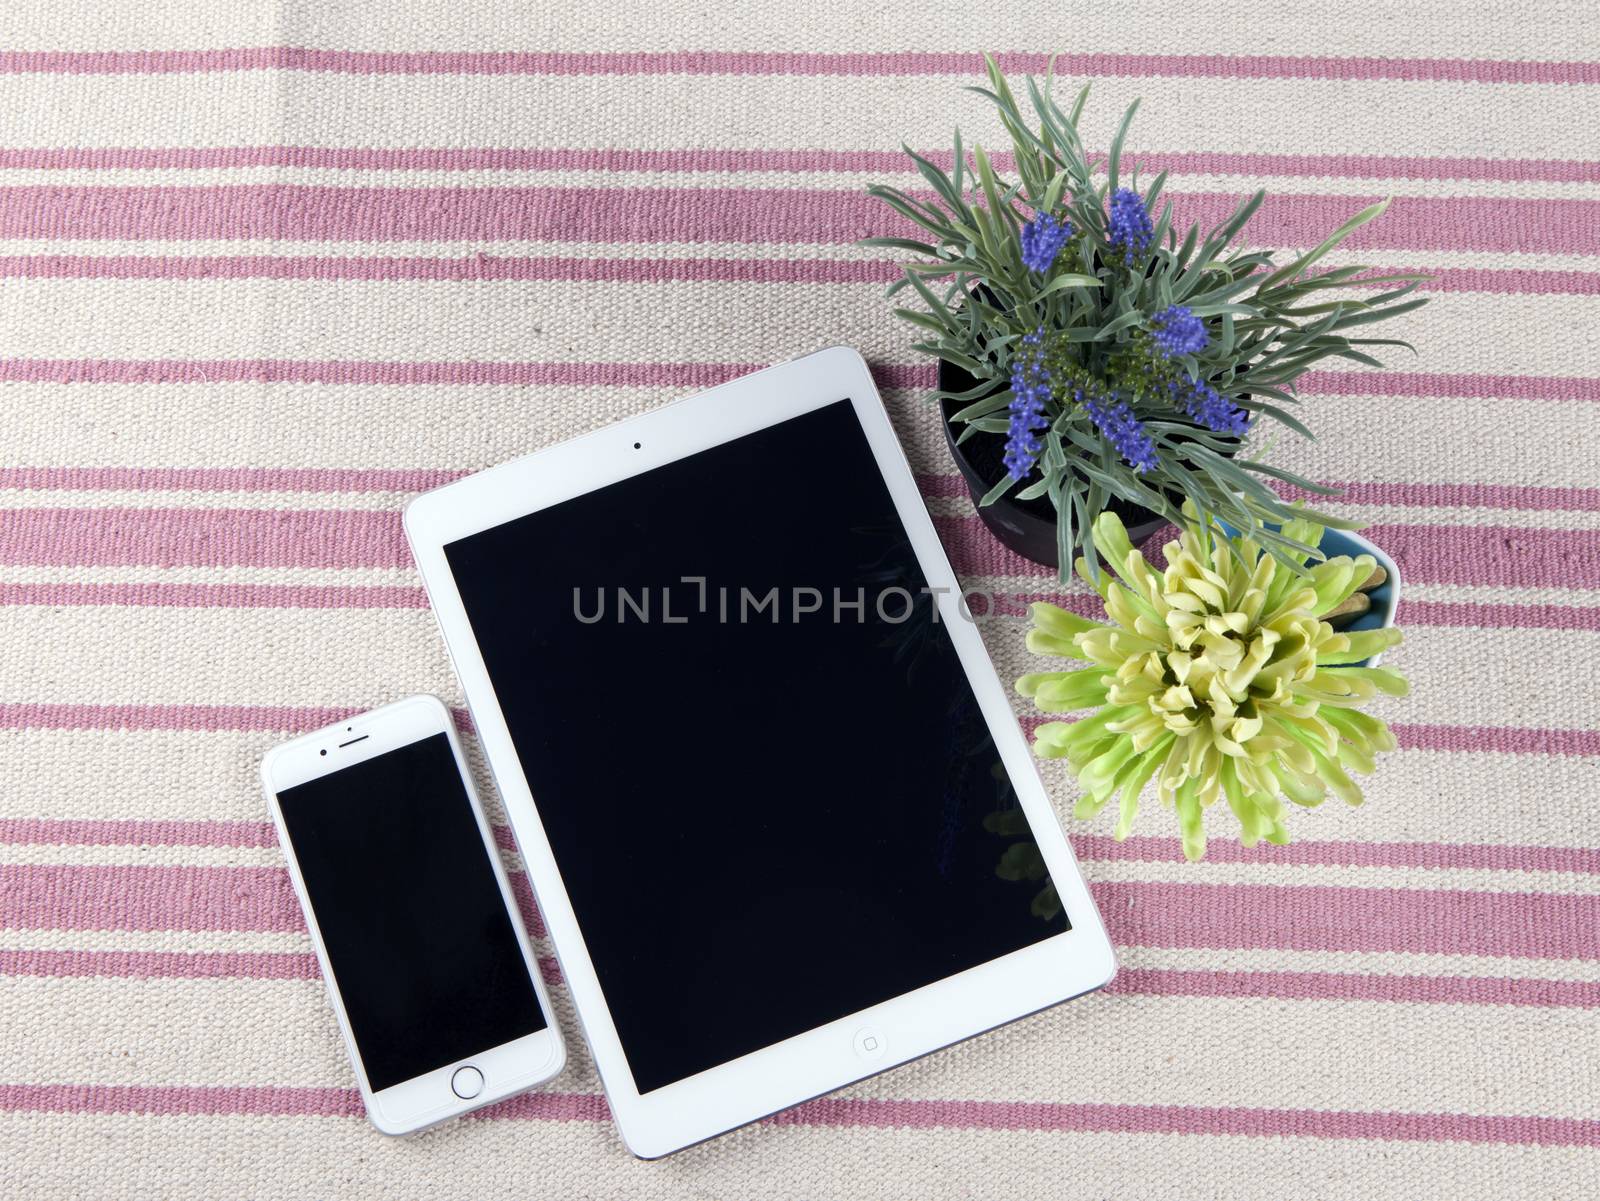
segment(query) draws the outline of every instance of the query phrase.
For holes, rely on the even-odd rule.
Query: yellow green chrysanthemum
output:
[[[1093,544],[1122,580],[1092,576],[1080,558],[1078,572],[1101,594],[1111,624],[1087,620],[1048,603],[1034,603],[1027,645],[1033,652],[1090,661],[1088,669],[1028,674],[1017,681],[1017,689],[1048,713],[1097,708],[1078,722],[1047,722],[1036,730],[1035,754],[1068,760],[1084,791],[1075,815],[1088,818],[1119,797],[1118,840],[1129,834],[1143,789],[1154,778],[1160,800],[1176,810],[1188,859],[1204,855],[1203,810],[1223,798],[1238,819],[1244,844],[1288,842],[1282,798],[1307,807],[1319,804],[1328,792],[1359,805],[1362,793],[1348,772],[1370,773],[1377,752],[1393,749],[1396,741],[1384,723],[1357,708],[1378,693],[1400,696],[1409,690],[1403,677],[1391,669],[1354,666],[1402,640],[1395,628],[1342,633],[1320,618],[1353,594],[1376,567],[1370,556],[1332,558],[1298,574],[1247,539],[1231,539],[1193,523],[1165,551],[1167,569],[1157,572],[1130,543],[1121,521],[1108,511],[1093,524]],[[1310,521],[1286,523],[1282,534],[1307,546],[1317,546],[1323,530]]]

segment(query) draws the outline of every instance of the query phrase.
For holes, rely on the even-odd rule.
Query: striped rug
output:
[[[0,11],[0,1168],[9,1197],[91,1197],[1006,1198],[1576,1198],[1600,1194],[1600,161],[1600,26],[1582,4],[1341,1],[1275,15],[1217,1],[838,5],[800,26],[780,0],[651,9],[542,0],[224,5],[16,0]],[[556,1085],[412,1141],[383,1141],[364,1122],[254,780],[257,757],[284,736],[415,690],[462,703],[400,535],[399,507],[422,489],[774,361],[842,341],[869,355],[957,564],[972,586],[1013,598],[1060,595],[1053,580],[984,537],[920,397],[931,377],[880,296],[892,266],[850,241],[893,226],[862,194],[867,181],[910,182],[896,148],[1000,137],[971,83],[984,47],[1029,70],[1058,48],[1063,75],[1098,79],[1085,137],[1104,146],[1126,101],[1145,98],[1133,145],[1170,171],[1180,217],[1208,221],[1259,181],[1273,194],[1252,227],[1259,244],[1298,249],[1375,197],[1395,196],[1390,215],[1354,240],[1364,262],[1431,270],[1433,303],[1405,320],[1394,372],[1320,371],[1303,389],[1315,444],[1280,438],[1278,462],[1349,488],[1344,504],[1403,565],[1410,699],[1383,706],[1401,738],[1359,808],[1294,814],[1292,847],[1245,852],[1217,832],[1205,864],[1183,864],[1171,819],[1154,807],[1121,845],[1106,820],[1072,829],[1126,966],[1112,992],[1019,1024],[654,1166],[631,1161],[616,1139],[559,981],[554,992],[575,1054]],[[1027,669],[1017,623],[989,629],[1003,675]],[[1065,816],[1075,791],[1053,769],[1046,777]]]

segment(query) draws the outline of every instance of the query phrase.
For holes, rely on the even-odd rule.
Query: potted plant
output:
[[[1311,436],[1292,412],[1295,380],[1316,363],[1334,357],[1380,367],[1370,350],[1407,343],[1358,335],[1368,326],[1425,303],[1411,294],[1423,277],[1411,274],[1376,275],[1357,265],[1317,270],[1317,264],[1356,229],[1382,214],[1387,201],[1358,212],[1316,247],[1280,266],[1271,252],[1233,247],[1265,195],[1258,191],[1215,229],[1178,231],[1173,205],[1163,199],[1164,171],[1142,188],[1122,149],[1138,102],[1128,108],[1103,163],[1092,161],[1077,133],[1088,87],[1063,111],[1052,96],[1051,79],[1027,79],[1032,125],[992,57],[986,57],[989,87],[976,90],[994,105],[1011,140],[1015,182],[1003,179],[981,146],[964,147],[958,131],[950,171],[906,149],[931,191],[917,196],[882,184],[868,189],[921,233],[865,241],[915,255],[888,292],[921,301],[894,311],[920,332],[914,348],[939,360],[938,390],[951,450],[989,528],[1018,554],[1059,568],[1063,580],[1080,551],[1098,574],[1090,528],[1108,510],[1140,537],[1192,504],[1203,523],[1226,520],[1285,563],[1316,548],[1296,544],[1283,528],[1294,516],[1268,483],[1277,479],[1322,496],[1332,491],[1260,460],[1254,449],[1263,419]],[[1326,526],[1349,525],[1323,513],[1310,514]]]
[[[1048,721],[1035,730],[1035,754],[1067,760],[1083,789],[1074,814],[1087,819],[1118,798],[1117,839],[1129,834],[1143,790],[1153,781],[1162,802],[1176,811],[1186,857],[1195,861],[1205,855],[1204,810],[1222,799],[1238,820],[1244,845],[1288,842],[1284,801],[1315,807],[1330,792],[1355,805],[1362,792],[1349,773],[1371,772],[1375,754],[1395,747],[1385,723],[1358,708],[1377,694],[1404,695],[1409,689],[1400,673],[1376,665],[1378,654],[1402,640],[1387,614],[1374,628],[1339,630],[1328,620],[1380,566],[1372,555],[1334,555],[1311,567],[1301,553],[1289,551],[1287,564],[1264,552],[1263,542],[1204,523],[1189,505],[1180,539],[1164,547],[1167,568],[1157,572],[1146,561],[1115,514],[1103,513],[1094,524],[1091,541],[1121,582],[1078,563],[1079,573],[1100,593],[1109,622],[1095,622],[1046,603],[1033,604],[1027,646],[1036,653],[1087,661],[1087,668],[1024,675],[1015,687],[1045,712],[1095,711],[1076,722]],[[1287,541],[1316,548],[1325,532],[1309,519],[1295,517],[1277,533]]]

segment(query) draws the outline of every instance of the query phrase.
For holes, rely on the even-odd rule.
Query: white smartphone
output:
[[[261,770],[264,789],[370,1120],[385,1135],[409,1134],[543,1083],[562,1070],[566,1054],[510,884],[465,764],[449,711],[437,698],[419,694],[277,746],[264,757]]]

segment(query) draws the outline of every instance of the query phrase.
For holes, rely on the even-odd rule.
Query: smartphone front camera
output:
[[[326,756],[328,752],[325,747],[318,752],[322,756]]]
[[[634,442],[633,446],[635,450],[641,449],[642,445],[640,442]]]

